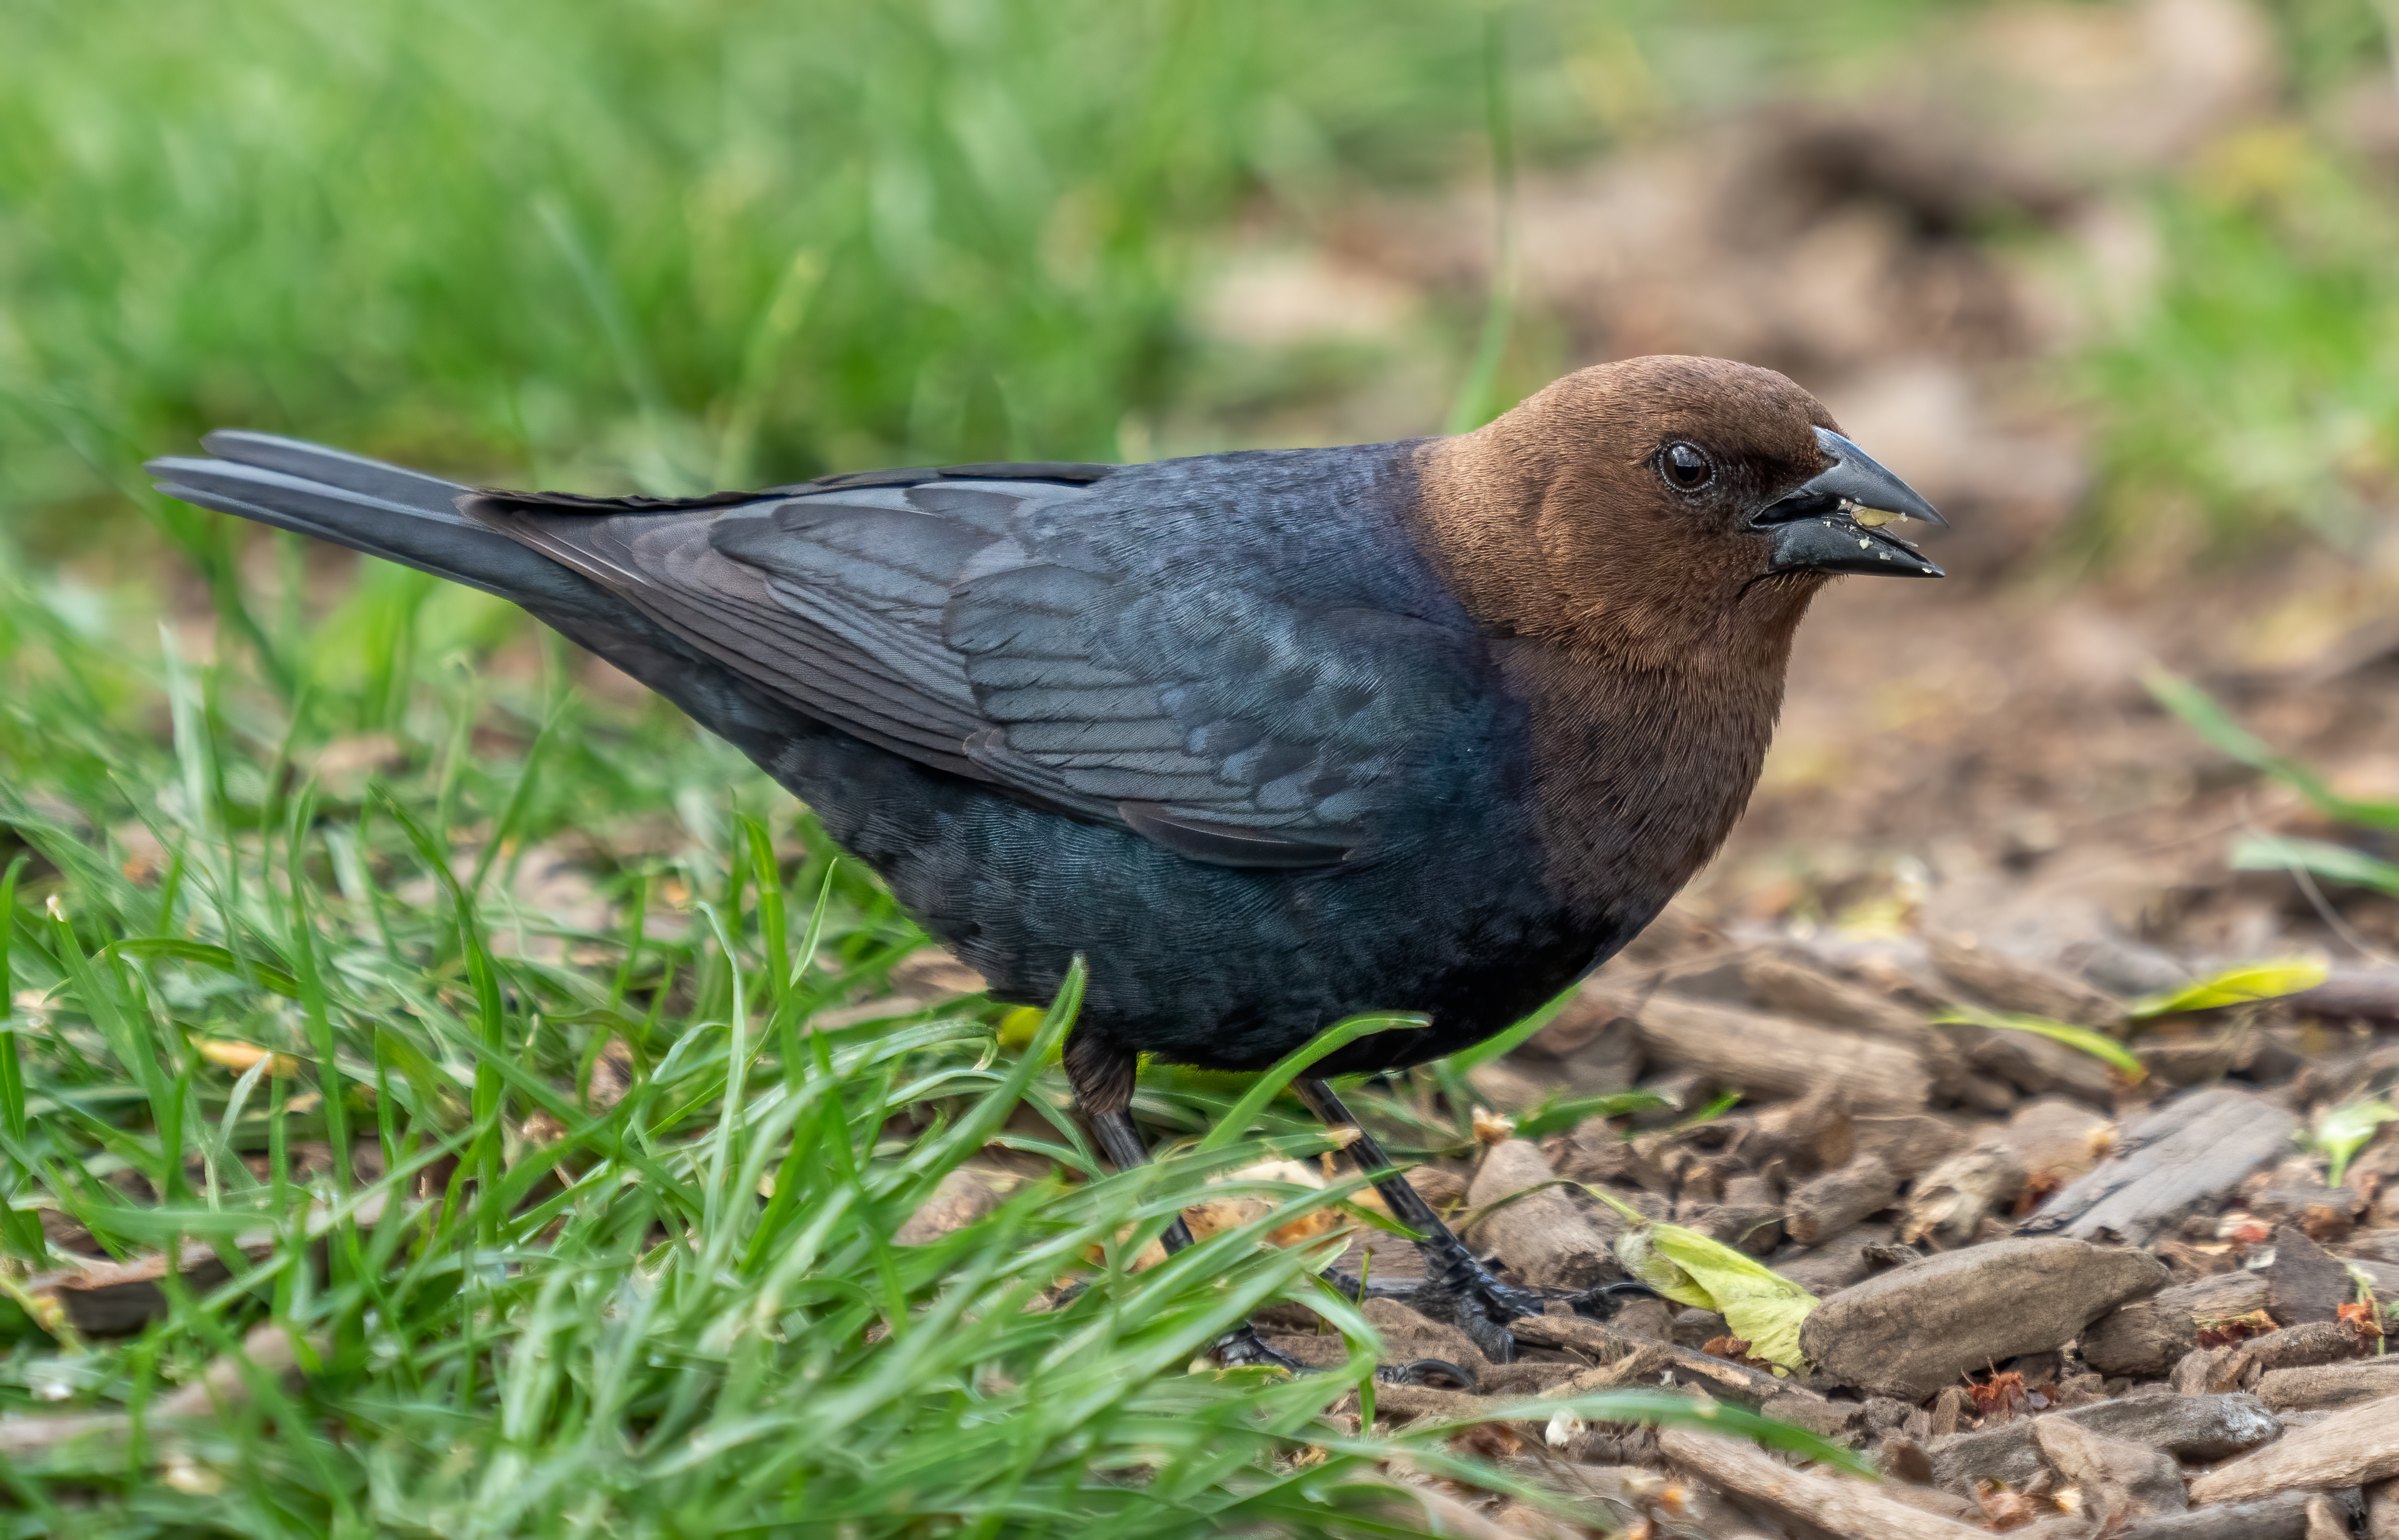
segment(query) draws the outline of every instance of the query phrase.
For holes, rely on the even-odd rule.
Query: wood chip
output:
[[[1847,1439],[1857,1430],[1864,1410],[1859,1403],[1834,1400],[1811,1389],[1761,1369],[1662,1341],[1637,1338],[1612,1326],[1570,1316],[1521,1318],[1511,1326],[1520,1344],[1581,1352],[1599,1360],[1597,1365],[1541,1393],[1544,1398],[1564,1398],[1618,1385],[1674,1385],[1700,1390],[1715,1399],[1755,1410],[1828,1438]]]
[[[2272,1234],[2273,1260],[2260,1270],[2267,1282],[2269,1313],[2283,1325],[2338,1320],[2338,1306],[2355,1298],[2356,1286],[2342,1264],[2296,1225],[2278,1225]]]
[[[2351,1540],[2352,1529],[2347,1503],[2330,1493],[2319,1492],[2309,1494],[2307,1501],[2305,1540]]]
[[[1470,1243],[1481,1252],[1496,1253],[1516,1277],[1537,1287],[1580,1290],[1626,1277],[1607,1240],[1564,1190],[1543,1186],[1557,1180],[1539,1146],[1528,1141],[1510,1139],[1493,1145],[1484,1156],[1467,1193],[1470,1208],[1487,1211],[1466,1231]]]
[[[1002,1198],[1002,1178],[961,1166],[946,1173],[925,1200],[893,1236],[895,1245],[923,1246],[986,1217],[997,1208]]]
[[[1934,1094],[1945,1100],[1958,1098],[1972,1069],[1951,1036],[1927,1021],[1925,1016],[1881,993],[1833,977],[1808,961],[1779,952],[1760,951],[1742,959],[1742,978],[1756,999],[1773,1010],[1819,1024],[1881,1038],[1906,1047],[1922,1058],[1931,1077]]]
[[[1645,998],[1610,994],[1610,1008],[1638,1024],[1646,1055],[1652,1062],[1697,1072],[1711,1082],[1761,1097],[1800,1097],[1837,1075],[1856,1111],[1918,1112],[1931,1093],[1931,1079],[1922,1057],[1905,1047],[1864,1035],[1806,1025],[1782,1017],[1659,993]]]
[[[1976,944],[1972,938],[1928,936],[1928,953],[1944,977],[1972,996],[1999,1010],[2027,1014],[2105,1031],[2119,1029],[2128,1021],[2123,1004],[2105,992],[2053,968]]]
[[[2307,1540],[2309,1520],[2307,1509],[2311,1493],[2291,1493],[2252,1503],[2228,1504],[2137,1521],[2108,1540]]]
[[[2188,1505],[2179,1463],[2157,1448],[2106,1437],[2067,1417],[2038,1417],[2032,1424],[2033,1442],[2062,1479],[2081,1489],[2085,1514],[2105,1528],[2148,1515],[2182,1511]]]
[[[1506,1522],[1435,1488],[1412,1482],[1391,1481],[1393,1491],[1423,1512],[1429,1533],[1468,1540],[1569,1540],[1572,1531],[1538,1514],[1538,1527],[1517,1522]]]
[[[2165,1376],[2197,1346],[2196,1326],[2187,1309],[2163,1303],[2163,1295],[2124,1304],[2093,1323],[2082,1334],[2079,1346],[2085,1361],[2103,1374],[2148,1379]]]
[[[2231,1345],[2224,1371],[2248,1385],[2269,1372],[2349,1362],[2370,1351],[2368,1341],[2347,1323],[2319,1320],[2263,1333]]]
[[[2291,1112],[2262,1097],[2230,1087],[2218,1087],[2180,1096],[2125,1131],[2107,1161],[2057,1194],[2017,1229],[2026,1236],[2055,1235],[2144,1245],[2199,1207],[2221,1201],[2253,1171],[2279,1158],[2288,1148],[2298,1121]]]
[[[1852,1119],[1852,1135],[1857,1155],[1872,1155],[1881,1158],[1903,1182],[1912,1181],[1974,1141],[1973,1132],[1959,1118],[1936,1114],[1918,1113],[1903,1114],[1862,1115]]]
[[[2059,1237],[2016,1237],[1937,1255],[1866,1279],[1829,1298],[1809,1316],[1800,1331],[1801,1349],[1826,1377],[1909,1400],[1921,1400],[1961,1376],[2009,1358],[2059,1348],[2110,1308],[2157,1292],[2169,1279],[2164,1266],[2143,1252],[2106,1249]]]
[[[2280,1440],[2194,1479],[2189,1493],[2194,1505],[2243,1501],[2291,1490],[2352,1487],[2399,1475],[2399,1399],[2386,1397],[2334,1412],[2323,1421],[2289,1433]]]
[[[2019,1155],[2007,1145],[1995,1140],[1981,1142],[1941,1162],[1916,1182],[1903,1211],[1899,1234],[1910,1245],[1929,1238],[1952,1247],[1971,1239],[1985,1216],[2005,1209],[2025,1191],[2029,1176]]]
[[[2390,1479],[2372,1485],[2365,1492],[2368,1540],[2399,1540],[2399,1479]]]
[[[1688,1428],[1668,1427],[1659,1430],[1660,1449],[1666,1459],[1730,1493],[1851,1540],[1986,1540],[1986,1530],[1941,1517],[1886,1495],[1873,1484],[1859,1479],[1786,1466],[1749,1443]]]
[[[1790,1194],[1783,1221],[1792,1241],[1812,1247],[1848,1231],[1854,1224],[1891,1204],[1901,1184],[1898,1176],[1880,1158],[1866,1155],[1808,1182]]]

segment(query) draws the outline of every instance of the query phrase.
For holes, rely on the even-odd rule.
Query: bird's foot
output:
[[[1362,1279],[1337,1268],[1323,1272],[1322,1279],[1351,1299],[1391,1298],[1407,1304],[1431,1319],[1459,1327],[1493,1364],[1507,1363],[1514,1358],[1514,1340],[1506,1324],[1522,1317],[1542,1315],[1552,1301],[1565,1302],[1578,1316],[1606,1320],[1629,1300],[1661,1298],[1648,1285],[1627,1281],[1611,1282],[1579,1291],[1527,1288],[1500,1279],[1488,1264],[1460,1248],[1453,1254],[1428,1254],[1429,1273],[1423,1279]]]
[[[1541,1291],[1506,1283],[1459,1245],[1454,1256],[1436,1254],[1427,1246],[1427,1273],[1421,1279],[1362,1279],[1348,1272],[1330,1268],[1319,1277],[1353,1301],[1385,1297],[1403,1303],[1432,1320],[1458,1327],[1492,1364],[1512,1362],[1515,1348],[1505,1323],[1523,1316],[1542,1314],[1548,1297]]]
[[[1265,1342],[1253,1327],[1246,1324],[1215,1339],[1208,1352],[1222,1368],[1275,1368],[1293,1374],[1313,1374],[1320,1371],[1283,1353]],[[1399,1364],[1378,1364],[1373,1375],[1378,1383],[1420,1385],[1474,1391],[1480,1383],[1472,1369],[1443,1359],[1421,1358]]]
[[[1474,1392],[1479,1388],[1479,1378],[1471,1368],[1443,1359],[1419,1358],[1403,1364],[1376,1366],[1374,1376],[1377,1383],[1416,1385]]]
[[[1308,1366],[1267,1344],[1251,1325],[1245,1323],[1213,1340],[1208,1350],[1209,1354],[1223,1368],[1271,1368],[1295,1374],[1313,1372]]]
[[[1412,1304],[1428,1317],[1459,1327],[1492,1364],[1507,1364],[1515,1358],[1515,1343],[1506,1325],[1518,1317],[1543,1314],[1547,1302],[1543,1292],[1501,1280],[1488,1264],[1454,1241],[1451,1248],[1424,1247],[1427,1272]]]

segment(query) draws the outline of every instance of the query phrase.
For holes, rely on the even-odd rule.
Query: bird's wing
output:
[[[818,718],[900,754],[1082,817],[1118,822],[1190,858],[1233,866],[1304,867],[1341,861],[1406,794],[1409,760],[1478,702],[1472,639],[1425,622],[1368,608],[1293,607],[1254,589],[1118,571],[1073,534],[1081,483],[955,475],[948,480],[846,487],[739,506],[625,512],[491,493],[467,509],[609,588],[703,650]]]
[[[1417,620],[1365,608],[1297,608],[1242,588],[1145,582],[1075,566],[1036,562],[964,582],[947,608],[946,635],[994,727],[969,742],[969,756],[1000,780],[1064,805],[1105,809],[1156,842],[1194,858],[1240,866],[1307,866],[1344,859],[1408,793],[1408,762],[1477,704],[1470,640]]]
[[[1022,499],[997,493],[981,495],[986,516],[979,523],[972,489],[862,487],[778,500],[610,511],[608,500],[491,493],[462,502],[463,509],[598,583],[692,644],[809,714],[878,746],[943,770],[984,779],[964,750],[968,740],[992,724],[980,712],[961,658],[941,640],[942,616],[955,579]]]

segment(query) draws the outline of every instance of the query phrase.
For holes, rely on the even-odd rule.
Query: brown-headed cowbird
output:
[[[481,492],[298,441],[240,431],[209,435],[213,458],[156,461],[161,490],[181,499],[337,542],[505,596],[683,707],[790,789],[1005,1001],[1046,1002],[1079,953],[1090,976],[1064,1066],[1102,1151],[1121,1166],[1146,1158],[1128,1112],[1137,1054],[1224,1070],[1262,1069],[1340,1018],[1378,1008],[1426,1012],[1430,1026],[1356,1040],[1296,1087],[1328,1121],[1350,1120],[1321,1076],[1409,1066],[1482,1041],[1516,1021],[1624,946],[1721,844],[1755,785],[1777,715],[1793,635],[1811,598],[1835,573],[1940,575],[1861,508],[1940,521],[1927,503],[1843,437],[1822,404],[1780,373],[1727,360],[1660,356],[1576,371],[1471,434],[1368,446],[1216,454],[1143,465],[997,464],[876,472],[689,500]],[[1542,1301],[1486,1271],[1396,1174],[1380,1184],[1395,1214],[1427,1238],[1422,1304],[1506,1356],[1505,1322]],[[1349,1152],[1364,1169],[1389,1172],[1389,1158],[1363,1138]],[[1232,1360],[1263,1356],[1245,1331],[1219,1345]]]

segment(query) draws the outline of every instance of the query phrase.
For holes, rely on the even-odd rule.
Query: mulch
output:
[[[1645,1084],[1690,1106],[1726,1087],[1745,1095],[1737,1111],[1695,1122],[1661,1111],[1525,1141],[1498,1124],[1477,1159],[1426,1168],[1418,1184],[1475,1222],[1467,1238],[1524,1283],[1568,1290],[1620,1277],[1624,1208],[1696,1230],[1760,1260],[1820,1297],[1801,1332],[1804,1372],[1772,1373],[1715,1312],[1640,1301],[1605,1323],[1559,1315],[1518,1323],[1519,1362],[1489,1365],[1457,1331],[1384,1301],[1371,1307],[1392,1358],[1447,1358],[1476,1375],[1475,1388],[1384,1387],[1377,1420],[1458,1419],[1525,1395],[1555,1398],[1609,1386],[1665,1387],[1778,1416],[1869,1455],[1883,1476],[1874,1483],[1701,1431],[1517,1420],[1460,1438],[1559,1494],[1561,1514],[1418,1477],[1406,1479],[1495,1533],[1860,1537],[2011,1533],[2161,1540],[2399,1537],[2399,1362],[2381,1336],[2399,1296],[2399,1122],[2386,1123],[2332,1186],[2326,1160],[2304,1137],[2325,1108],[2389,1092],[2399,1077],[2399,974],[2348,973],[2297,997],[2134,1023],[2123,1000],[2076,974],[1958,939],[1910,937],[1869,953],[1790,940],[1738,946],[1702,923],[1672,919],[1526,1045],[1477,1079],[1502,1104]],[[2116,1034],[2144,1066],[2136,1078],[2066,1044],[2019,1030],[1926,1023],[1941,1006],[2058,1018]],[[1337,1356],[1303,1310],[1281,1306],[1277,1341],[1298,1353]],[[1383,1277],[1408,1272],[1414,1258],[1383,1236],[1360,1244]]]

